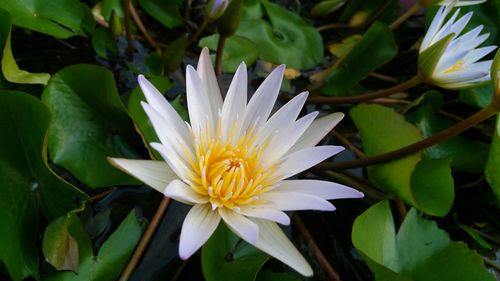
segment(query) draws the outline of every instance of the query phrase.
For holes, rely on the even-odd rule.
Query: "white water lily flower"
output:
[[[169,197],[193,206],[184,220],[180,237],[179,256],[186,260],[205,243],[215,230],[222,219],[232,231],[244,240],[288,265],[303,275],[312,275],[312,269],[275,222],[286,225],[291,221],[284,211],[303,210],[335,210],[334,206],[326,200],[345,198],[362,198],[362,193],[344,185],[320,180],[285,180],[342,151],[344,147],[334,146],[315,146],[343,117],[343,113],[336,113],[314,120],[318,113],[314,112],[297,119],[307,97],[307,92],[300,93],[269,118],[280,88],[285,67],[281,65],[269,75],[247,103],[247,70],[243,62],[237,70],[223,102],[206,47],[201,54],[197,69],[187,66],[187,97],[190,125],[184,122],[167,101],[143,76],[139,76],[139,83],[148,103],[141,103],[162,143],[150,143],[166,161],[111,159],[114,164]]]
[[[466,6],[480,4],[485,2],[488,0],[462,0],[458,1],[454,0],[442,0],[440,1],[435,1],[434,4],[444,6],[452,4],[456,1],[455,7],[456,6]]]
[[[447,89],[457,89],[466,87],[489,80],[489,73],[492,60],[480,61],[479,60],[494,50],[497,46],[488,46],[476,48],[481,44],[489,37],[488,33],[480,35],[484,26],[480,25],[464,34],[460,35],[474,13],[470,12],[457,19],[460,9],[457,9],[455,13],[445,22],[447,16],[453,7],[453,5],[441,6],[435,16],[420,46],[419,69],[421,75],[425,81]]]

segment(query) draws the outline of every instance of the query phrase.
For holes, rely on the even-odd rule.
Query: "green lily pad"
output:
[[[138,219],[135,211],[133,209],[129,214],[122,222],[112,235],[104,243],[95,257],[92,252],[92,245],[79,220],[74,224],[78,224],[73,229],[73,234],[77,239],[80,252],[80,269],[78,274],[71,271],[58,272],[43,279],[43,281],[111,281],[116,280],[126,264],[142,234],[146,224],[144,219]]]
[[[2,74],[5,78],[7,80],[14,83],[31,84],[46,84],[50,78],[50,74],[46,73],[32,73],[19,69],[12,52],[11,45],[11,34],[12,18],[10,14],[6,11],[0,8],[0,54],[1,60]]]
[[[222,56],[222,71],[228,73],[234,73],[237,69],[240,63],[243,61],[246,63],[247,67],[253,65],[258,57],[258,47],[251,41],[243,37],[235,35],[230,37],[226,39],[225,45]],[[212,50],[216,51],[218,43],[219,37],[218,33],[210,36],[201,39],[198,45],[202,47],[206,46]],[[212,58],[215,59],[215,55],[212,55]]]
[[[86,195],[60,178],[49,169],[47,162],[45,137],[50,118],[49,110],[37,99],[25,93],[2,91],[0,95],[0,130],[2,134],[0,141],[0,202],[0,248],[0,258],[12,279],[17,281],[29,276],[39,278],[39,260],[37,251],[38,229],[38,223],[42,214],[46,219],[51,220],[62,215],[71,210],[81,208],[84,201],[88,199]]]
[[[323,44],[321,36],[313,27],[308,24],[299,16],[275,4],[270,3],[267,1],[261,1],[263,5],[271,23],[261,19],[242,20],[236,33],[236,35],[244,37],[252,41],[257,46],[259,53],[259,57],[264,60],[279,64],[283,63],[290,67],[302,70],[309,69],[315,66],[321,62],[323,58]]]
[[[53,0],[49,1],[41,0],[25,0],[21,1],[15,0],[2,0],[0,3],[0,8],[9,12],[12,16],[13,24],[17,26],[29,29],[56,37],[61,38],[68,38],[77,35],[84,35],[81,25],[85,17],[84,13],[89,12],[88,10],[84,9],[80,2],[76,0]]]
[[[422,152],[418,152],[400,159],[386,163],[368,167],[368,175],[371,181],[382,190],[397,195],[409,204],[428,214],[439,216],[443,216],[447,214],[453,202],[454,194],[453,180],[449,166],[449,160],[445,159],[437,160],[422,160]],[[397,113],[392,109],[379,105],[368,105],[362,104],[351,109],[350,114],[357,128],[359,129],[365,153],[368,157],[392,151],[422,140],[421,132],[413,125],[405,120],[403,116]]]
[[[68,170],[79,180],[92,188],[120,185],[138,184],[138,181],[108,163],[107,157],[139,158],[140,156],[130,142],[140,143],[140,138],[135,131],[133,123],[121,101],[118,95],[113,75],[110,71],[102,67],[81,64],[70,66],[61,70],[52,77],[42,95],[42,100],[48,107],[53,117],[48,132],[48,147],[52,161]]]
[[[365,78],[376,69],[393,59],[397,53],[397,46],[392,31],[386,25],[376,21],[365,33],[361,39],[340,62],[338,66],[326,79],[326,84],[322,91],[323,94],[330,96],[344,96],[348,94],[351,89]]]
[[[447,158],[451,160],[450,165],[453,170],[458,171],[474,173],[483,173],[488,155],[489,145],[485,143],[460,135],[435,145],[425,150],[424,156],[433,159],[445,159]],[[421,102],[416,110],[407,115],[407,119],[420,129],[424,137],[428,137],[452,126],[455,122],[447,118],[442,116],[437,113],[443,103],[443,97],[437,92],[432,91],[424,94],[426,101]]]
[[[261,267],[267,260],[269,256],[247,243],[243,241],[229,230],[229,229],[224,223],[220,223],[217,229],[211,237],[205,244],[202,249],[202,267],[204,276],[207,281],[218,281],[223,275],[225,280],[230,280],[253,281]]]
[[[376,280],[416,281],[420,280],[433,281],[453,281],[457,280],[466,281],[483,280],[492,281],[496,279],[484,267],[481,257],[476,253],[468,249],[465,243],[450,240],[447,233],[437,227],[436,223],[420,217],[415,209],[410,209],[396,236],[393,218],[388,201],[384,200],[370,208],[357,218],[353,226],[352,237],[353,244],[363,257],[374,274]]]
[[[459,99],[463,102],[469,105],[473,106],[477,108],[483,108],[487,106],[491,103],[493,94],[493,88],[490,82],[488,84],[470,88],[463,89],[459,91]]]

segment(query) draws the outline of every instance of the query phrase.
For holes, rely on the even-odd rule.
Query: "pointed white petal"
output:
[[[466,65],[471,64],[479,60],[497,48],[496,46],[488,46],[476,49],[475,49],[469,52],[464,58],[464,64]],[[485,70],[487,71],[490,69],[489,68]]]
[[[269,119],[259,133],[258,140],[255,142],[260,144],[266,141],[269,136],[279,130],[285,127],[286,128],[296,120],[308,96],[308,92],[302,92],[287,103],[283,106],[275,113]]]
[[[265,219],[276,222],[286,225],[290,224],[290,219],[287,214],[280,210],[275,209],[262,206],[240,206],[240,213],[246,216],[258,218]]]
[[[220,217],[217,211],[212,210],[209,204],[198,204],[193,206],[187,215],[183,223],[180,237],[179,250],[179,257],[184,260],[189,258],[193,254],[206,242],[216,229],[220,221]]]
[[[468,13],[464,15],[454,23],[452,25],[450,29],[450,33],[460,34],[467,24],[471,18],[473,14],[473,12],[468,12]]]
[[[187,153],[191,154],[188,156],[195,157],[190,144],[192,142],[190,140],[189,143],[184,142],[184,138],[180,135],[178,129],[166,120],[153,108],[147,103],[141,102],[142,107],[148,116],[159,139],[163,144],[170,147],[176,151],[181,154]],[[183,122],[183,127],[187,129],[186,125]]]
[[[313,112],[301,118],[286,128],[284,128],[282,132],[278,132],[274,137],[265,152],[262,156],[262,161],[264,165],[268,164],[273,163],[284,155],[297,141],[311,124],[316,116],[317,116],[318,112]]]
[[[464,82],[477,79],[481,77],[486,76],[489,74],[487,70],[485,71],[469,71],[465,70],[463,71],[455,72],[442,74],[440,73],[435,75],[435,79],[436,84],[445,88],[444,84],[451,84],[455,83]]]
[[[139,75],[138,78],[139,84],[150,106],[154,109],[164,118],[166,123],[182,137],[185,142],[189,143],[188,140],[190,140],[188,128],[186,126],[183,120],[175,110],[159,91],[142,75]]]
[[[214,69],[211,62],[208,48],[204,47],[200,55],[197,67],[197,72],[203,84],[205,89],[208,96],[208,101],[210,102],[210,106],[212,114],[212,120],[215,120],[219,111],[222,107],[223,103],[221,93],[215,74]]]
[[[172,181],[177,179],[177,176],[164,161],[146,160],[136,160],[117,158],[111,158],[107,158],[112,164],[120,169],[142,181],[156,190],[160,192],[163,192],[167,185]]]
[[[243,115],[245,110],[247,98],[247,73],[246,66],[243,61],[238,68],[234,76],[227,93],[224,103],[222,107],[221,119],[221,127],[223,131],[223,139],[226,140],[231,132],[239,131],[239,127],[233,127],[238,124],[242,125],[241,124],[240,120],[243,119]],[[240,136],[235,134],[233,137],[237,138]]]
[[[261,200],[267,201],[266,205],[284,211],[310,210],[334,211],[335,207],[328,201],[320,197],[303,193],[297,192],[281,192],[272,190],[259,196]]]
[[[297,151],[307,147],[310,147],[315,145],[325,137],[343,118],[344,114],[340,112],[336,112],[338,113],[333,113],[320,118],[316,119],[302,135],[293,147],[289,151],[289,153]]]
[[[259,226],[260,232],[259,238],[254,246],[286,264],[304,276],[313,276],[313,270],[305,259],[285,235],[276,223],[264,220],[254,219],[258,226]]]
[[[193,190],[190,186],[179,180],[173,180],[166,188],[163,192],[165,196],[169,197],[183,203],[191,205],[201,203],[208,203],[208,197],[201,195]]]
[[[250,127],[255,126],[255,128],[260,128],[263,123],[267,121],[279,93],[285,68],[285,65],[280,65],[270,73],[271,74],[267,77],[256,91],[249,102],[245,112],[245,116],[243,121],[243,125],[241,129],[243,132]]]
[[[447,14],[450,11],[443,6],[439,8],[439,9],[435,15],[429,27],[423,40],[422,41],[420,48],[420,53],[422,52],[430,46],[432,41],[434,37],[441,27]]]
[[[355,198],[361,198],[364,196],[363,193],[356,190],[350,187],[340,184],[332,182],[317,180],[286,180],[281,182],[280,183],[279,187],[272,191],[278,193],[283,193],[283,197],[287,197],[287,192],[297,192],[312,195],[328,200],[334,199]]]
[[[188,167],[181,156],[177,154],[174,150],[167,146],[163,144],[157,143],[150,143],[150,146],[154,149],[160,154],[170,167],[180,179],[185,180],[189,179],[189,171]]]
[[[188,65],[186,71],[186,90],[188,109],[189,114],[190,118],[191,126],[195,135],[197,135],[200,133],[200,129],[205,128],[209,124],[213,130],[215,118],[214,120],[211,110],[211,107],[208,94],[204,86],[197,73],[192,66]]]
[[[239,214],[232,210],[222,207],[223,208],[218,208],[219,214],[230,229],[243,239],[253,245],[256,243],[259,233],[259,229],[257,225],[253,222],[243,216],[243,215]]]
[[[284,175],[284,178],[287,178],[303,171],[340,152],[344,150],[344,147],[338,146],[319,146],[315,147],[310,147],[294,152],[287,156],[282,159],[283,161],[279,169],[281,174]]]

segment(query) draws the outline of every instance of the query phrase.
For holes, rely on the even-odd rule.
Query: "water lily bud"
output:
[[[229,37],[235,33],[239,25],[240,21],[240,17],[243,4],[243,0],[234,0],[229,3],[225,13],[218,19],[218,31],[221,36]]]
[[[209,21],[213,21],[217,19],[221,16],[222,16],[226,9],[228,5],[229,1],[227,0],[210,0],[205,7],[205,13]]]
[[[453,5],[448,5],[440,8],[436,14],[420,46],[418,63],[419,69],[419,75],[428,83],[449,89],[459,89],[475,85],[490,80],[489,74],[492,60],[480,61],[479,60],[494,50],[497,46],[487,46],[478,48],[489,36],[489,34],[480,34],[483,27],[482,25],[478,26],[463,34],[461,34],[464,29],[471,18],[473,13],[469,12],[458,19],[459,9],[445,22],[447,16],[453,7]]]

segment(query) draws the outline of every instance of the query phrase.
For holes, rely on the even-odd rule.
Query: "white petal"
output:
[[[243,215],[239,214],[232,210],[222,207],[223,208],[218,208],[219,214],[230,229],[243,239],[253,245],[256,243],[259,233],[259,229],[257,225],[253,222],[243,216]]]
[[[284,211],[307,210],[311,210],[334,211],[335,207],[328,201],[320,197],[303,193],[295,192],[278,192],[273,190],[263,194],[259,196],[261,200],[267,201],[266,205]]]
[[[208,203],[208,197],[201,195],[193,190],[190,186],[179,180],[173,180],[166,188],[163,192],[165,196],[169,197],[183,203],[191,205],[201,203]]]
[[[143,75],[139,75],[138,78],[139,84],[150,106],[154,109],[164,118],[166,123],[182,137],[185,142],[189,143],[190,135],[187,127],[182,119],[179,115],[171,105],[164,97]]]
[[[318,113],[319,112],[313,112],[301,118],[280,132],[280,131],[274,136],[271,142],[262,157],[262,161],[264,165],[268,164],[273,163],[284,155],[297,141],[311,124],[314,120]]]
[[[231,132],[239,131],[240,127],[233,127],[242,123],[238,121],[243,119],[243,115],[245,110],[247,98],[247,73],[246,66],[243,61],[238,68],[234,76],[227,93],[224,103],[222,107],[221,119],[221,127],[223,131],[223,137],[226,141]],[[237,138],[240,136],[235,134],[233,137]]]
[[[187,180],[189,177],[189,172],[190,170],[187,165],[179,154],[169,147],[163,144],[157,143],[150,143],[150,145],[153,149],[157,150],[170,167],[177,175],[177,176],[183,180]]]
[[[473,12],[468,12],[468,13],[464,15],[454,23],[453,24],[450,29],[450,33],[455,33],[456,35],[460,34],[467,24],[471,18],[473,14]]]
[[[363,193],[356,190],[350,187],[340,184],[332,182],[317,180],[288,180],[280,182],[279,187],[275,188],[272,192],[280,193],[284,193],[283,197],[287,197],[286,193],[291,192],[297,192],[317,196],[324,199],[329,200],[333,199],[356,198],[361,198],[364,196]]]
[[[260,144],[264,142],[269,136],[282,128],[286,127],[293,123],[297,118],[308,96],[308,92],[302,92],[280,108],[277,112],[273,114],[267,122],[259,133],[258,139],[256,142]]]
[[[276,223],[264,220],[254,219],[258,226],[259,226],[260,232],[259,238],[254,246],[286,264],[304,276],[313,276],[313,270],[305,259],[285,235]]]
[[[479,60],[491,52],[496,49],[496,46],[488,46],[476,49],[475,49],[469,52],[464,58],[464,64],[471,64]],[[488,68],[489,69],[484,69],[487,71],[490,69]]]
[[[262,206],[240,206],[240,213],[246,216],[258,218],[265,219],[276,222],[286,225],[290,224],[290,219],[287,214],[279,210]]]
[[[164,161],[146,160],[136,160],[117,158],[111,158],[107,158],[112,164],[131,175],[142,181],[156,190],[160,192],[163,192],[167,185],[172,181],[177,179],[177,176]]]
[[[209,204],[198,204],[193,206],[187,215],[183,223],[180,237],[179,250],[179,257],[184,260],[188,258],[193,254],[206,242],[216,229],[220,221],[220,217],[218,212],[212,210]]]
[[[280,90],[285,67],[284,65],[280,65],[270,73],[270,74],[263,82],[256,91],[249,102],[245,112],[245,116],[243,121],[242,130],[243,132],[250,127],[255,126],[255,128],[260,128],[267,120],[271,112]]]
[[[176,151],[181,154],[188,153],[190,154],[191,158],[194,158],[194,153],[190,145],[191,141],[188,143],[185,142],[183,138],[178,132],[177,128],[170,123],[165,119],[152,107],[148,103],[141,102],[142,107],[148,116],[159,139],[163,144],[170,147]],[[183,123],[184,127],[187,128],[185,124]]]
[[[315,145],[324,138],[324,136],[330,132],[343,118],[344,114],[340,112],[336,112],[338,113],[333,113],[320,118],[316,119],[302,135],[293,147],[289,151],[289,153],[297,151],[307,147],[310,147]]]
[[[440,7],[436,14],[435,15],[429,27],[423,40],[422,41],[420,48],[420,53],[422,52],[430,46],[432,40],[441,27],[447,14],[450,11],[445,7]]]
[[[483,71],[469,71],[465,70],[463,71],[455,72],[443,74],[445,73],[442,73],[436,74],[434,79],[437,85],[447,88],[443,85],[447,84],[450,84],[464,82],[477,79],[486,75],[488,75],[488,71],[487,70]]]
[[[287,178],[303,171],[338,153],[344,150],[344,148],[340,146],[319,146],[315,147],[309,147],[295,152],[283,158],[283,162],[280,167],[280,173],[286,178]]]
[[[463,6],[474,5],[486,2],[488,0],[461,0],[463,1],[458,1],[456,4],[457,8],[459,6]]]
[[[204,86],[197,73],[192,66],[188,65],[186,71],[186,90],[188,109],[189,114],[190,118],[191,127],[195,135],[198,135],[200,133],[200,129],[204,128],[208,125],[210,125],[213,131],[215,125],[213,117],[211,110],[211,106],[207,92]]]
[[[223,103],[221,93],[214,71],[211,61],[208,48],[204,47],[200,55],[197,67],[197,72],[203,84],[207,94],[212,114],[212,120],[216,120],[218,112],[222,107]]]

